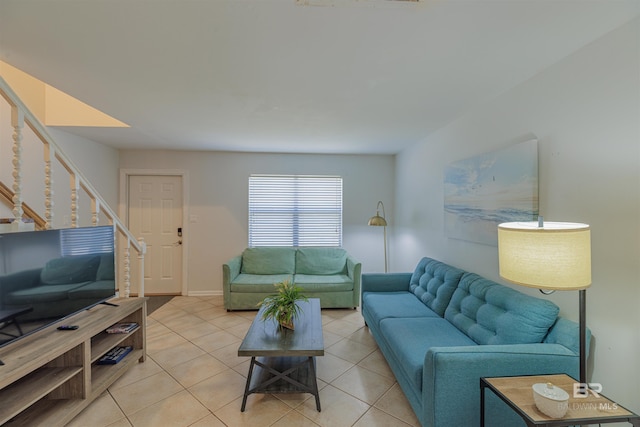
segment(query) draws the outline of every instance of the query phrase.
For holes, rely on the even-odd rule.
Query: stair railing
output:
[[[5,81],[0,76],[0,93],[10,106],[11,110],[11,123],[13,144],[12,148],[13,154],[12,164],[13,168],[12,202],[14,223],[21,225],[25,210],[23,191],[23,131],[25,124],[30,128],[43,145],[44,173],[44,229],[51,229],[54,214],[53,191],[53,164],[54,160],[60,163],[69,175],[71,192],[70,203],[71,210],[70,221],[70,226],[74,228],[78,227],[80,209],[79,198],[82,193],[89,197],[91,204],[91,226],[98,226],[100,214],[106,217],[110,225],[113,225],[117,236],[122,237],[124,241],[123,260],[123,268],[124,296],[129,298],[131,289],[131,262],[132,252],[137,254],[139,278],[138,296],[144,296],[144,256],[146,252],[146,244],[142,238],[136,239],[126,226],[113,211],[88,180],[65,154],[52,138],[45,127],[31,112]]]

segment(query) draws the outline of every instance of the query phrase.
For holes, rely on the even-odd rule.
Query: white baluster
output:
[[[130,294],[130,289],[131,285],[130,278],[131,278],[130,273],[130,255],[131,241],[127,238],[127,247],[125,248],[124,261],[123,271],[124,273],[123,277],[125,286],[124,295],[125,298],[129,298]]]
[[[93,226],[97,226],[99,222],[100,207],[100,201],[94,197],[93,196],[91,200],[92,216],[92,224]]]
[[[23,215],[22,200],[22,137],[23,139],[22,130],[24,126],[24,113],[18,107],[14,106],[11,113],[11,121],[14,132],[13,133],[13,179],[14,177],[13,187],[14,195],[12,200],[13,204],[13,214],[18,226],[21,224]]]
[[[79,180],[75,174],[70,174],[71,199],[71,227],[74,228],[78,227],[79,213],[79,205],[78,201],[79,197]]]
[[[45,229],[51,229],[53,220],[54,212],[53,210],[54,206],[53,196],[54,192],[53,187],[53,176],[52,159],[55,155],[54,148],[50,144],[46,143],[44,145],[45,180]]]

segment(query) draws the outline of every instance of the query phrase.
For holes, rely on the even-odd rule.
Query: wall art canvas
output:
[[[451,163],[444,170],[444,194],[445,228],[447,237],[497,246],[497,225],[504,222],[537,220],[538,212],[538,167],[537,140],[531,140],[507,148]]]

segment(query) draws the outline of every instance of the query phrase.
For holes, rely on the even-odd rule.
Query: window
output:
[[[105,253],[110,253],[114,252],[114,231],[113,226],[101,226],[97,227],[75,228],[60,229],[60,242],[61,252],[63,256],[92,254]]]
[[[249,179],[249,247],[266,246],[333,246],[340,247],[342,243],[342,178],[335,176],[262,175],[251,175]]]

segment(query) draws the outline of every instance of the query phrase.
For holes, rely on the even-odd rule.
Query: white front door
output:
[[[147,176],[129,175],[128,196],[128,212],[129,228],[134,236],[143,238],[147,245],[147,250],[144,263],[145,276],[144,291],[145,295],[178,295],[182,293],[182,245],[183,209],[182,176]],[[139,291],[132,286],[132,294]]]

